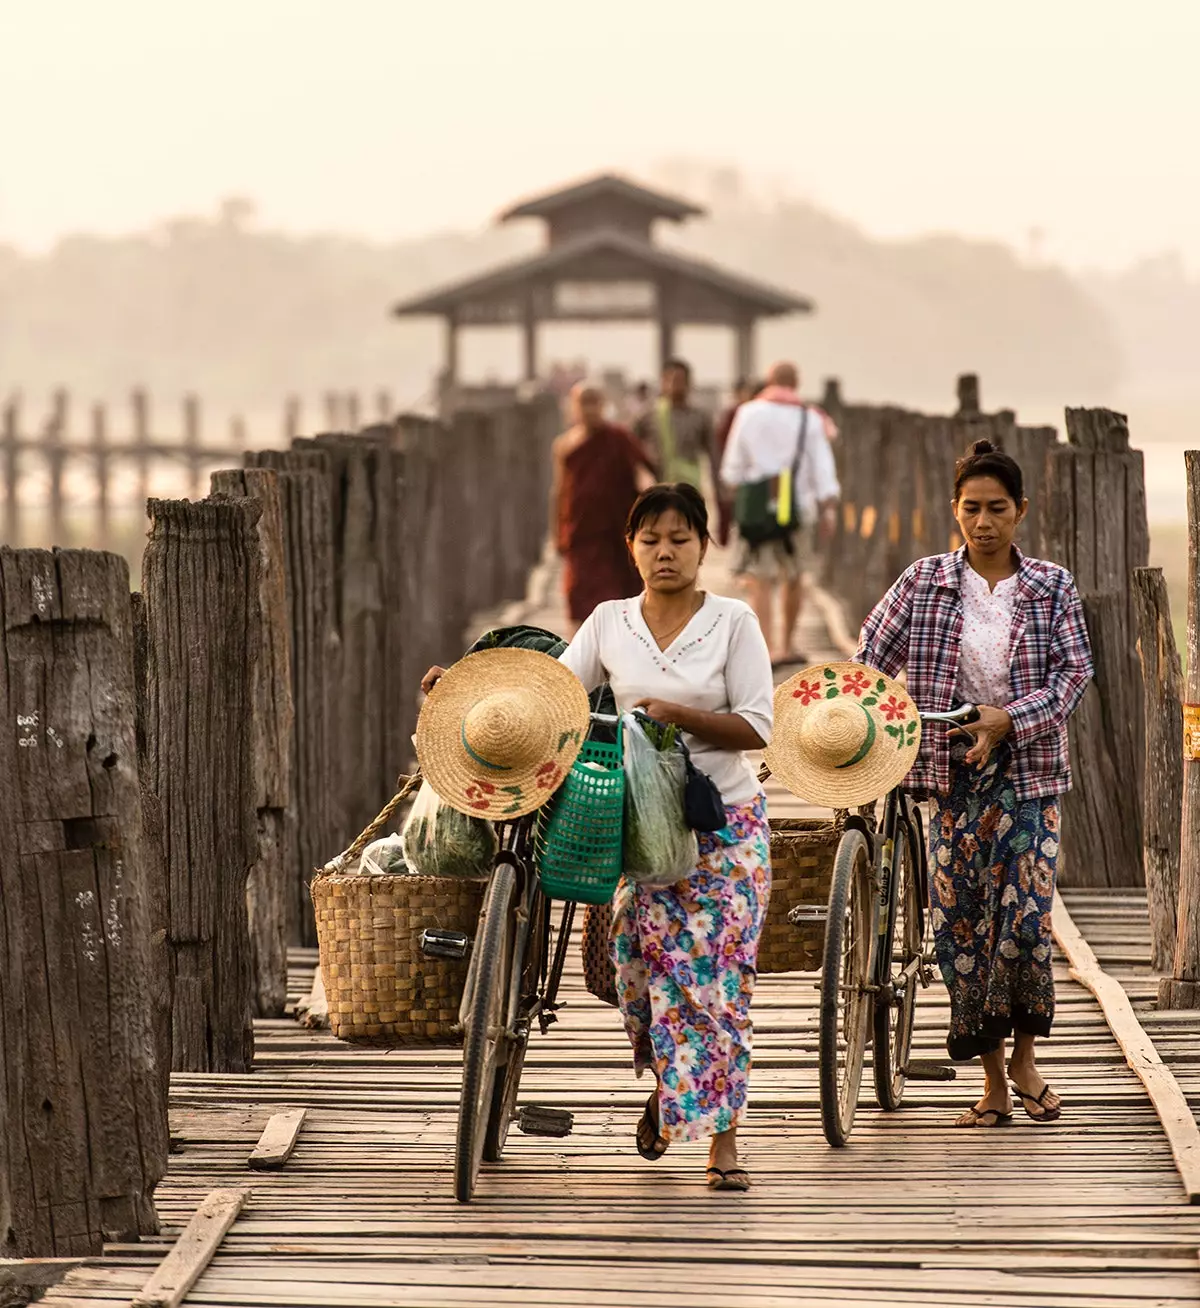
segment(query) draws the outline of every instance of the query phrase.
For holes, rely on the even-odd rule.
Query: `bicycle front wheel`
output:
[[[837,1148],[847,1143],[856,1112],[871,1017],[872,997],[869,989],[877,908],[870,844],[863,832],[851,828],[841,837],[835,857],[826,928],[820,1004],[819,1054],[820,1103],[823,1128],[828,1142]]]
[[[510,862],[500,862],[494,869],[476,943],[478,955],[474,962],[474,981],[470,1005],[464,1021],[463,1074],[456,1145],[454,1190],[456,1201],[467,1202],[473,1197],[493,1103],[498,1048],[503,1037],[512,937],[512,904],[516,882],[515,869]]]
[[[874,1007],[873,1068],[876,1096],[879,1106],[886,1111],[894,1111],[900,1107],[905,1087],[912,1040],[916,998],[924,952],[924,916],[920,873],[920,851],[915,830],[903,817],[898,824],[895,844],[893,872],[896,908],[893,929],[884,944],[889,960],[878,968],[885,990],[876,996]]]

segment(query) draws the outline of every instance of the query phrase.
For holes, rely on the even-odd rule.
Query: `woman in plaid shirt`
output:
[[[979,1056],[985,1071],[985,1095],[957,1121],[960,1126],[994,1127],[1012,1121],[1009,1081],[1029,1116],[1043,1125],[1061,1117],[1061,1101],[1036,1068],[1035,1040],[1050,1033],[1054,1010],[1050,919],[1059,844],[1059,797],[1070,788],[1067,724],[1092,675],[1091,653],[1082,608],[1071,574],[1054,564],[1023,556],[1013,538],[1027,511],[1022,472],[1014,460],[983,440],[957,463],[953,508],[965,545],[957,552],[918,560],[894,585],[864,624],[857,659],[892,677],[906,669],[908,689],[923,711],[947,711],[965,702],[980,706],[980,720],[962,733],[928,732],[906,786],[930,796],[931,908],[939,966],[951,996],[950,1056],[959,1061]],[[1012,1035],[1015,1043],[1005,1076],[1005,1041]]]

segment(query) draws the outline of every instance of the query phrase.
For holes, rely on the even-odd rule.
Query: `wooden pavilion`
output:
[[[445,385],[457,383],[459,332],[467,326],[515,325],[523,334],[523,379],[534,382],[538,376],[538,327],[546,322],[656,322],[660,364],[675,353],[675,333],[680,326],[694,324],[726,326],[733,330],[735,374],[745,376],[754,372],[754,325],[760,318],[813,311],[812,302],[654,244],[654,224],[660,220],[680,223],[705,211],[686,201],[642,187],[616,175],[604,174],[517,204],[499,215],[501,223],[531,217],[546,221],[547,247],[538,253],[395,306],[397,316],[441,316],[446,324]]]

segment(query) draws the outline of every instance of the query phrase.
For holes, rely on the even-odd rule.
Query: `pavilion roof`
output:
[[[613,229],[599,229],[529,257],[518,259],[480,276],[471,277],[395,305],[393,312],[398,316],[433,315],[446,314],[469,301],[541,279],[545,274],[569,275],[572,265],[581,265],[581,277],[588,278],[587,260],[597,254],[616,253],[645,268],[648,273],[665,272],[699,283],[759,317],[811,311],[816,307],[810,299],[783,291],[720,268],[708,262],[650,244]]]
[[[592,201],[603,196],[615,196],[644,209],[652,216],[679,222],[690,217],[703,216],[704,210],[680,198],[646,188],[616,174],[604,173],[569,186],[541,194],[516,204],[500,214],[499,221],[504,222],[523,217],[548,217],[562,209]]]

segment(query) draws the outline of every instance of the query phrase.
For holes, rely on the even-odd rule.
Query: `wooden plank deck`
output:
[[[1163,1308],[1200,1303],[1200,1209],[1184,1205],[1172,1159],[1149,1102],[1111,1037],[1095,1002],[1058,961],[1060,1015],[1044,1068],[1066,1102],[1063,1121],[1042,1129],[1023,1117],[1000,1130],[957,1130],[952,1119],[979,1094],[980,1073],[972,1066],[953,1084],[913,1084],[899,1114],[883,1114],[865,1101],[848,1148],[832,1151],[821,1136],[817,1101],[815,976],[762,977],[755,1000],[756,1055],[743,1153],[755,1183],[748,1195],[713,1194],[703,1187],[704,1145],[675,1146],[653,1165],[636,1156],[632,1133],[647,1090],[633,1075],[617,1014],[585,994],[574,951],[560,1024],[531,1043],[521,1101],[572,1109],[576,1130],[565,1141],[512,1135],[504,1163],[484,1169],[474,1204],[459,1207],[451,1197],[451,1167],[460,1073],[457,1050],[361,1051],[288,1021],[258,1022],[255,1072],[246,1076],[177,1075],[172,1090],[172,1131],[182,1144],[157,1197],[166,1228],[163,1241],[113,1248],[103,1262],[77,1269],[43,1301],[58,1308],[129,1302],[203,1198],[215,1189],[252,1187],[246,1206],[184,1303],[243,1308],[273,1305],[575,1305],[628,1308],[675,1303],[703,1308],[765,1308],[769,1305],[958,1305],[1033,1308]],[[1135,913],[1093,913],[1080,896],[1070,906],[1107,966],[1143,951]],[[302,1106],[308,1113],[294,1153],[279,1173],[250,1172],[247,1160],[271,1114]],[[941,1057],[948,1012],[945,992],[937,985],[918,1004],[916,1057]],[[1194,1028],[1166,1017],[1147,1026],[1172,1044],[1177,1073],[1200,1091],[1200,1061]],[[316,951],[293,951],[289,991],[296,1002],[310,989]],[[775,796],[775,812],[801,811]]]

